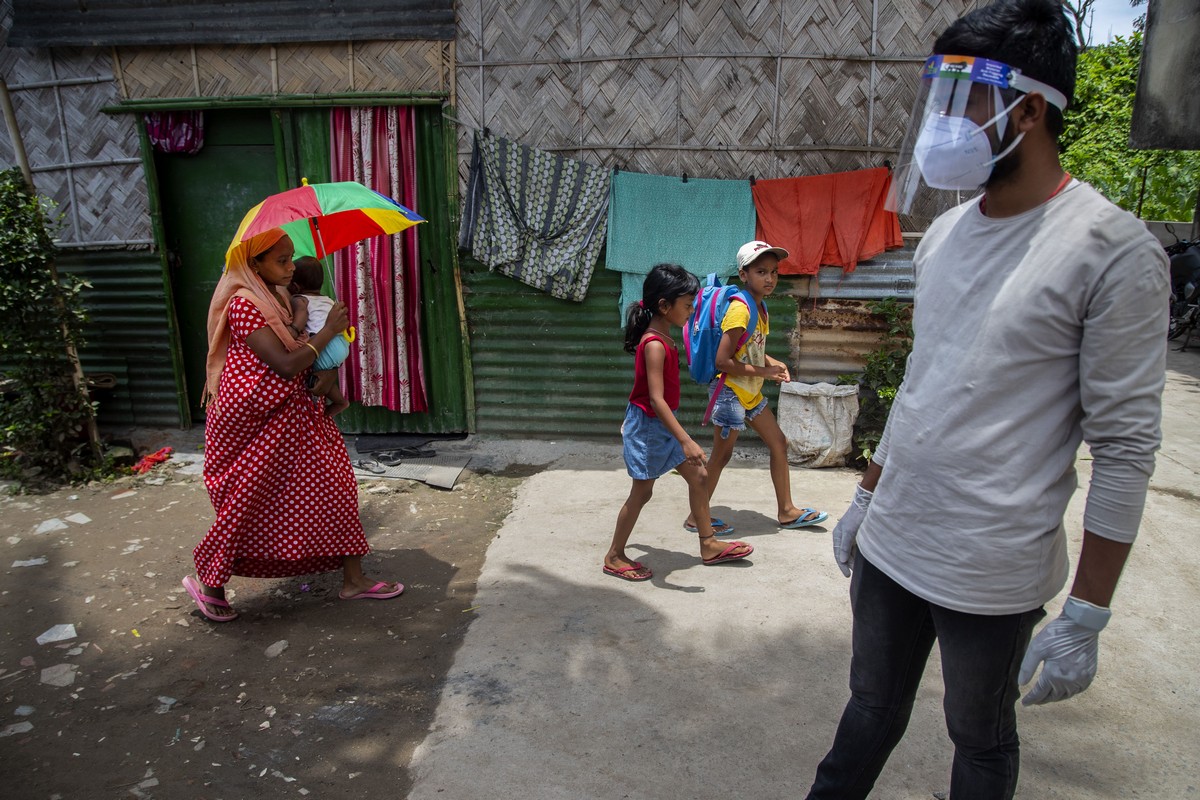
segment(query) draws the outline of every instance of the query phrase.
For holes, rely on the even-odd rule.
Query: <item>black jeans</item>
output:
[[[1019,752],[1015,707],[1019,693],[1017,674],[1035,624],[1045,615],[1041,608],[1019,614],[988,616],[964,613],[934,605],[907,591],[864,559],[861,553],[856,556],[850,590],[853,613],[853,648],[850,681],[851,697],[845,709],[829,752],[821,763],[808,797],[812,800],[847,800],[867,797],[894,747],[905,733],[924,668],[935,638],[939,643],[945,689],[943,706],[949,735],[955,747],[950,786],[950,800],[1011,800],[1018,778]]]

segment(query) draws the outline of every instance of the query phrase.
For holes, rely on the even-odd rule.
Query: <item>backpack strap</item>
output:
[[[749,297],[745,291],[741,290],[731,298],[731,302],[735,300],[742,302],[747,306],[749,314],[749,320],[746,328],[735,349],[735,353],[744,346],[757,326],[758,316],[758,312],[755,304],[753,298]]]
[[[747,305],[750,318],[747,327],[735,348],[735,353],[743,347],[749,339],[753,330],[757,327],[758,312],[754,300],[742,289],[738,294],[730,298],[731,302],[735,300],[742,302]],[[720,372],[716,387],[712,394],[701,422],[702,426],[709,425],[712,414],[718,396],[725,386],[726,380],[726,373]]]
[[[701,426],[705,426],[709,424],[718,396],[725,386],[725,382],[726,378],[725,373],[720,373],[716,386],[708,403],[702,419]]]
[[[742,288],[740,295],[743,301],[747,304],[750,314],[750,329],[756,329],[759,315],[759,309],[758,305],[750,295]],[[766,314],[765,304],[762,313]]]

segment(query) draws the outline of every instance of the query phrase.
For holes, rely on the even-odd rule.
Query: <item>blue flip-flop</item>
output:
[[[714,535],[719,536],[725,536],[735,534],[735,528],[729,525],[719,518],[711,517],[711,525]],[[683,527],[689,532],[698,533],[698,528],[693,525],[689,525],[685,523]],[[722,530],[716,530],[719,526]]]
[[[818,524],[828,519],[828,513],[824,512],[819,512],[815,509],[811,508],[801,508],[802,514],[795,519],[787,523],[780,523],[779,527],[785,529],[796,529]],[[815,518],[806,519],[810,514],[817,514]]]

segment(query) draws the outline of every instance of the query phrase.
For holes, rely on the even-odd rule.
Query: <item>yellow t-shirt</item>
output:
[[[735,354],[735,358],[742,363],[758,366],[765,366],[765,341],[769,331],[768,315],[760,307],[755,331]],[[726,383],[746,409],[751,409],[758,405],[763,399],[761,391],[764,381],[761,377],[726,375]],[[746,329],[749,323],[749,308],[742,302],[735,300],[730,303],[722,320],[721,327],[723,332],[736,328]]]

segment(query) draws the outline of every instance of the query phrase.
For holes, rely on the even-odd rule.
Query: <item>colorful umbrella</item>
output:
[[[328,254],[367,238],[397,233],[426,220],[409,209],[359,183],[351,181],[309,185],[307,179],[302,179],[302,186],[269,197],[248,211],[241,223],[227,252],[227,258],[238,244],[264,232],[278,227],[285,231],[293,242],[296,256],[310,255],[322,260],[327,272],[331,291],[335,282],[324,259]],[[355,329],[351,328],[343,335],[352,342]]]
[[[310,255],[322,259],[330,253],[366,238],[397,233],[424,221],[422,217],[389,198],[353,181],[309,185],[305,178],[302,186],[269,197],[251,209],[244,217],[230,246],[229,251],[245,240],[276,227],[282,228],[291,238],[298,255]]]

